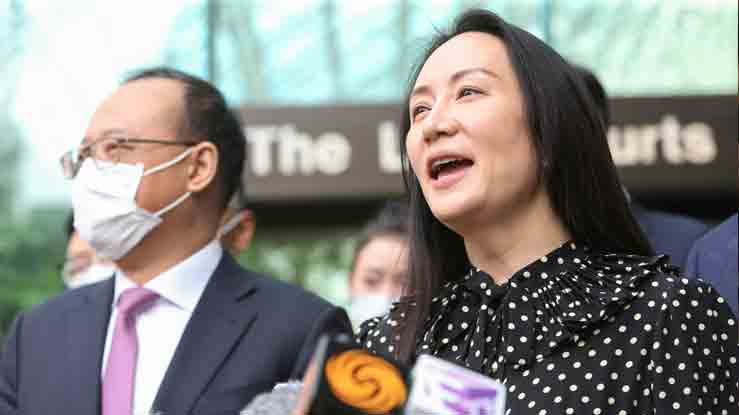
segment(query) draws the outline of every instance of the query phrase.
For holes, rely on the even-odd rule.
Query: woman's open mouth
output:
[[[471,160],[466,158],[454,156],[455,157],[444,157],[434,160],[430,165],[430,176],[434,187],[441,188],[445,188],[451,186],[463,178],[467,171],[475,163]]]

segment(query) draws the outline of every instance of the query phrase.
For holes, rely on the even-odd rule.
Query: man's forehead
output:
[[[184,87],[180,82],[166,79],[146,79],[129,82],[121,86],[102,102],[93,115],[85,138],[96,138],[105,135],[127,135],[136,134],[143,130],[156,129],[160,134],[169,131],[176,131],[180,127],[184,112]]]
[[[109,96],[100,107],[118,107],[122,106],[129,110],[137,109],[148,111],[154,111],[163,109],[171,111],[175,110],[179,112],[184,107],[184,86],[181,82],[173,80],[155,78],[132,81],[122,85]],[[134,108],[129,108],[130,104]]]

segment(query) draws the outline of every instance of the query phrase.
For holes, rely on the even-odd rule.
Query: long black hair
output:
[[[631,213],[608,147],[605,130],[599,114],[580,77],[569,63],[550,47],[531,34],[507,22],[492,12],[474,9],[464,13],[456,19],[449,31],[437,33],[410,78],[402,113],[401,128],[402,138],[407,135],[411,123],[407,110],[411,91],[425,62],[436,49],[455,36],[467,32],[482,32],[494,36],[503,42],[520,86],[529,133],[538,156],[539,179],[545,187],[554,210],[574,239],[602,252],[653,255],[652,248]],[[462,278],[470,266],[462,238],[439,221],[432,213],[423,195],[417,178],[409,166],[407,150],[403,144],[403,176],[410,201],[409,212],[410,229],[409,282],[404,299],[397,310],[403,323],[395,327],[400,337],[398,357],[408,363],[414,359],[416,343],[423,330],[433,296],[444,283]]]

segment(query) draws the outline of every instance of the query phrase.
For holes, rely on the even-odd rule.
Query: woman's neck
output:
[[[527,208],[519,209],[505,218],[497,221],[493,220],[481,226],[476,226],[473,231],[463,234],[466,250],[472,265],[491,275],[496,284],[505,284],[514,273],[560,246],[567,241],[571,239],[571,235],[554,211],[546,194],[541,194]]]

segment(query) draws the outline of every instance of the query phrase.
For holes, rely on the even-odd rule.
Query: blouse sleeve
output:
[[[375,354],[388,355],[393,356],[395,351],[395,346],[392,335],[392,326],[388,324],[389,316],[373,318],[362,323],[360,326],[359,332],[356,337],[357,344]]]
[[[651,390],[645,390],[645,394],[651,393],[656,415],[695,414],[736,414],[738,390],[737,367],[737,329],[735,317],[724,299],[719,296],[715,289],[703,281],[682,279],[676,282],[672,289],[663,293],[666,308],[657,335],[649,353],[651,357],[647,370],[651,377]]]

